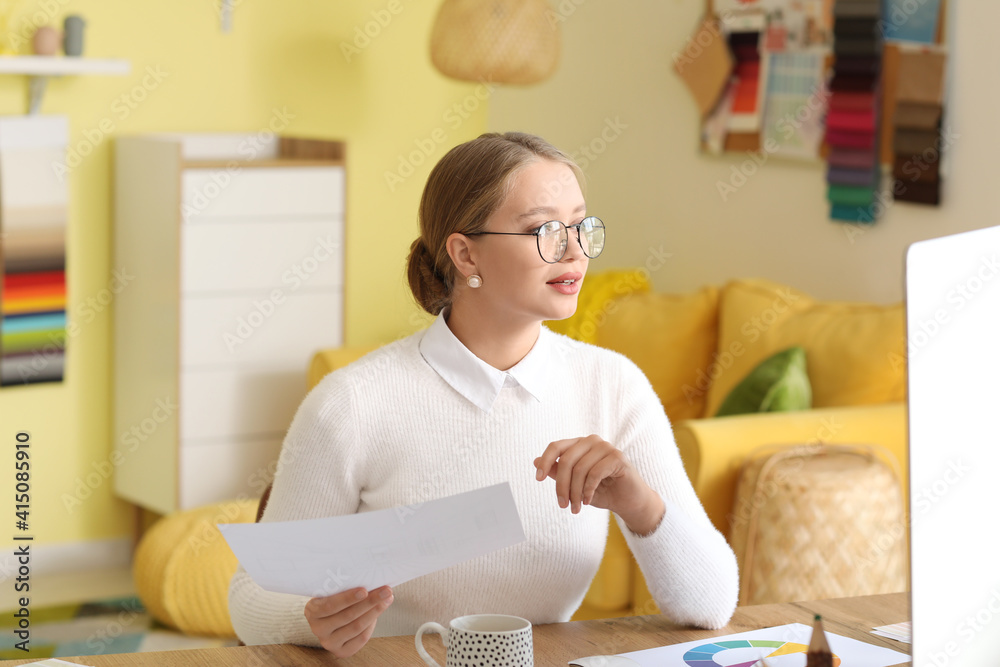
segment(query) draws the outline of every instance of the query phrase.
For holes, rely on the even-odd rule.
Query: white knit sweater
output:
[[[374,636],[412,634],[425,620],[443,623],[469,613],[505,613],[523,617],[536,624],[568,620],[582,600],[600,564],[607,537],[609,512],[585,505],[579,515],[558,507],[553,480],[536,481],[533,462],[553,440],[596,434],[621,449],[666,505],[665,518],[651,535],[638,537],[617,520],[662,612],[676,622],[715,629],[726,624],[737,604],[738,580],[734,554],[707,517],[686,476],[666,416],[648,380],[633,363],[621,355],[558,335],[543,327],[533,350],[500,386],[491,405],[478,405],[446,381],[447,371],[423,358],[420,341],[430,328],[386,346],[325,377],[302,402],[287,433],[263,521],[286,521],[362,512],[422,502],[506,481],[510,483],[527,538],[524,542],[394,587],[394,602],[378,620]],[[283,642],[319,646],[302,612],[308,598],[262,591],[241,567],[231,580],[229,609],[237,634],[247,644]],[[514,379],[524,364],[523,385]]]

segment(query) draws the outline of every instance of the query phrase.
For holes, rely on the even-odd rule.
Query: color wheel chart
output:
[[[702,644],[687,651],[683,657],[685,664],[691,667],[759,667],[761,658],[768,658],[769,665],[776,667],[789,664],[802,665],[808,648],[805,644],[775,640],[731,640]],[[842,661],[834,654],[833,666],[838,667]],[[784,662],[780,656],[802,656]]]

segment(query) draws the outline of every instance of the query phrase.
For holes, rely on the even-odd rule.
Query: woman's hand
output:
[[[390,606],[394,599],[391,590],[387,585],[369,592],[362,588],[353,589],[329,596],[310,599],[305,606],[304,612],[312,631],[319,639],[322,646],[337,657],[345,658],[354,654],[366,644],[374,631],[378,617]]]
[[[556,494],[560,508],[572,507],[572,513],[578,513],[583,505],[590,505],[615,512],[633,533],[644,535],[652,532],[662,519],[665,509],[662,499],[646,483],[620,450],[596,435],[551,442],[541,456],[535,459],[537,481],[550,477],[556,481]]]

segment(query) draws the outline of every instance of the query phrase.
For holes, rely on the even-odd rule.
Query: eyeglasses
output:
[[[590,215],[577,224],[568,226],[560,221],[554,220],[546,222],[533,232],[517,233],[491,232],[484,231],[465,234],[466,236],[493,235],[535,236],[539,255],[545,262],[550,264],[559,262],[564,256],[568,247],[569,239],[568,230],[575,228],[578,233],[578,240],[587,258],[596,258],[602,253],[605,243],[605,227],[603,221],[596,217]]]

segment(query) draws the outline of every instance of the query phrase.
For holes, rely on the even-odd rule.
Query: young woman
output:
[[[552,333],[541,322],[572,316],[589,263],[604,247],[604,224],[587,212],[580,170],[569,157],[538,137],[521,133],[487,134],[451,149],[431,171],[420,205],[420,237],[412,244],[408,265],[409,284],[420,306],[438,317],[429,328],[386,346],[327,376],[303,401],[288,432],[263,521],[287,521],[368,511],[422,502],[502,482],[511,484],[527,541],[388,589],[352,589],[326,597],[309,599],[262,591],[241,568],[230,583],[230,610],[235,630],[246,644],[284,642],[323,646],[341,658],[356,653],[374,635],[412,634],[424,620],[442,622],[468,613],[503,613],[521,616],[536,624],[568,620],[579,605],[601,561],[606,542],[609,512],[613,512],[662,612],[676,622],[711,628],[725,626],[735,607],[739,585],[734,554],[707,517],[686,476],[664,411],[646,376],[626,357]]]

